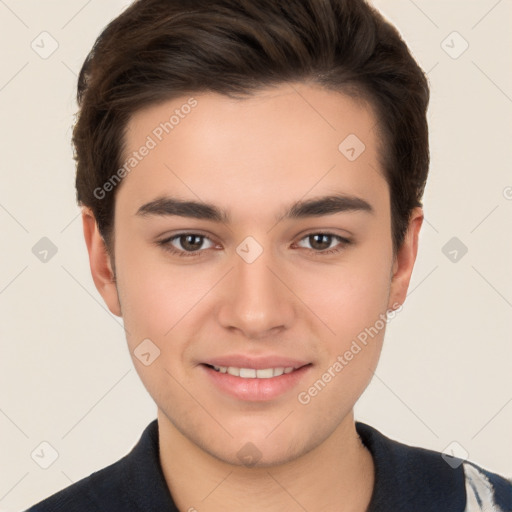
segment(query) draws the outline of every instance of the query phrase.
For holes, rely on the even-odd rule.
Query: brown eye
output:
[[[210,241],[211,245],[208,247],[203,247],[204,241],[210,239],[204,235],[197,233],[181,233],[158,242],[158,245],[162,247],[166,251],[179,256],[199,256],[203,254],[206,249],[213,247],[214,243]]]
[[[184,250],[189,251],[193,251],[201,248],[203,241],[204,236],[195,234],[187,234],[185,235],[179,235],[177,239],[180,245]]]
[[[312,249],[305,248],[310,251],[321,255],[324,254],[330,254],[340,252],[345,246],[350,244],[351,240],[345,238],[335,234],[326,232],[320,232],[318,233],[311,233],[302,238],[301,240],[307,240],[311,248]],[[335,248],[330,248],[332,243],[337,240],[338,244],[333,247]]]
[[[328,249],[331,244],[332,240],[332,235],[322,234],[313,234],[308,237],[311,245],[313,249],[323,250]]]

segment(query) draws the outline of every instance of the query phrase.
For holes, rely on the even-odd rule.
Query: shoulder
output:
[[[465,478],[465,490],[467,499],[465,512],[479,512],[483,511],[506,512],[512,511],[512,480],[487,470],[469,461],[462,462]]]
[[[386,511],[417,510],[437,512],[478,512],[482,511],[512,512],[512,483],[503,477],[485,470],[472,463],[448,456],[439,452],[399,442],[389,438],[371,426],[357,422],[356,428],[362,442],[371,452],[375,467],[375,485],[369,511]]]
[[[126,493],[124,488],[125,484],[123,480],[125,466],[129,463],[126,456],[116,462],[76,482],[29,508],[26,512],[74,512],[107,510],[114,511],[128,509],[124,500]]]
[[[175,510],[170,494],[164,479],[159,460],[158,433],[158,424],[156,419],[146,427],[139,440],[129,453],[109,466],[99,470],[32,506],[25,512],[93,512],[102,511],[115,512],[119,511],[126,512],[134,510]]]

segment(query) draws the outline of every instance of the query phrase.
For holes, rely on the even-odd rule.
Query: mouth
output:
[[[225,366],[203,363],[199,366],[204,368],[210,381],[218,391],[240,400],[260,402],[274,399],[292,390],[296,387],[312,367],[311,363],[294,366],[285,366],[260,368]]]
[[[286,367],[279,367],[259,369],[251,368],[244,368],[229,366],[218,366],[205,364],[209,367],[220,373],[226,373],[238,377],[248,379],[252,378],[263,379],[267,379],[291,373],[301,367],[292,367],[294,366]]]

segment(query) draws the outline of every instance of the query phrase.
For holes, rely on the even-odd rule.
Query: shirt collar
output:
[[[395,512],[417,510],[424,512],[446,510],[461,512],[465,509],[464,474],[461,465],[454,469],[444,461],[440,453],[417,447],[412,447],[390,439],[374,428],[361,422],[356,422],[356,430],[363,443],[372,455],[375,468],[375,482],[370,504],[366,512]],[[156,418],[145,429],[139,441],[127,456],[129,464],[125,465],[125,491],[132,502],[137,504],[141,511],[154,510],[165,510],[169,512],[178,512],[167,485],[161,466],[159,452],[158,423]]]
[[[140,511],[157,510],[169,512],[179,512],[174,503],[167,485],[161,466],[159,454],[158,420],[154,419],[144,430],[139,441],[127,456],[128,460],[125,469],[125,491],[131,502],[137,505]]]
[[[424,512],[438,512],[444,510],[455,512],[462,512],[465,507],[465,495],[464,472],[461,464],[454,469],[442,458],[441,453],[422,448],[409,446],[390,439],[374,428],[361,422],[356,422],[356,429],[363,443],[371,453],[375,468],[375,480],[373,493],[367,512],[393,512],[415,510],[420,510]]]

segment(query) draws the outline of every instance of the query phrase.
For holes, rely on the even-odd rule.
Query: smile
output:
[[[242,368],[230,366],[221,366],[209,365],[215,370],[221,373],[227,373],[234,376],[249,379],[267,379],[290,373],[294,371],[295,367],[281,367],[260,369],[248,368]]]
[[[306,364],[294,366],[278,366],[260,367],[267,366],[268,362],[264,365],[255,364],[258,368],[218,365],[204,363],[199,366],[208,380],[209,386],[213,385],[213,389],[223,394],[239,400],[253,402],[261,402],[270,401],[284,395],[292,393],[294,389],[302,389],[307,375],[311,374],[312,364]]]

